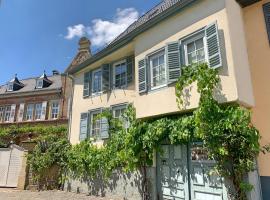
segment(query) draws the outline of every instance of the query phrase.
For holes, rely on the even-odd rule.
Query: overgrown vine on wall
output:
[[[153,163],[154,151],[159,151],[160,145],[165,139],[172,144],[186,144],[194,141],[201,140],[206,148],[210,158],[216,160],[216,168],[220,175],[230,180],[234,186],[235,194],[230,198],[238,200],[247,200],[246,193],[252,189],[252,185],[244,181],[247,173],[254,170],[256,166],[256,159],[260,151],[268,151],[269,147],[260,148],[259,140],[260,136],[258,130],[251,124],[251,114],[249,110],[237,104],[223,104],[218,101],[224,101],[225,97],[221,94],[220,85],[220,79],[218,75],[218,70],[210,68],[205,64],[198,65],[193,65],[182,68],[182,74],[176,85],[176,96],[180,111],[187,106],[189,102],[189,98],[190,86],[196,86],[197,91],[200,95],[199,106],[190,113],[146,120],[137,119],[135,110],[130,104],[123,116],[124,121],[128,122],[128,128],[124,125],[123,120],[114,119],[111,112],[108,110],[98,117],[106,117],[109,122],[109,127],[110,139],[102,146],[98,147],[93,141],[88,139],[78,144],[71,147],[66,140],[59,141],[59,138],[51,137],[51,149],[42,150],[42,146],[38,146],[30,160],[37,172],[42,173],[42,170],[54,163],[61,165],[63,169],[62,171],[69,172],[74,178],[81,179],[108,178],[114,170],[121,168],[126,171],[130,171],[144,167]],[[63,145],[66,148],[59,148]]]
[[[256,159],[261,149],[259,142],[260,136],[258,131],[251,122],[251,111],[237,104],[220,104],[218,101],[222,95],[221,96],[219,88],[220,80],[217,70],[209,68],[206,64],[201,64],[184,67],[182,71],[182,75],[176,85],[176,93],[180,108],[185,106],[185,93],[184,95],[185,88],[193,84],[197,84],[197,90],[200,95],[199,106],[194,112],[194,120],[196,128],[196,135],[203,140],[204,144],[208,151],[209,156],[216,161],[216,168],[220,175],[228,179],[233,183],[236,193],[232,197],[233,199],[242,200],[247,200],[247,193],[254,187],[244,180],[247,173],[254,170],[256,166]]]
[[[48,172],[52,166],[57,166],[57,173],[61,180],[63,172],[67,169],[67,153],[70,149],[70,145],[67,136],[67,126],[65,125],[53,126],[55,125],[23,125],[19,126],[15,125],[0,127],[0,140],[2,147],[6,147],[11,143],[20,144],[21,140],[27,140],[37,143],[33,150],[29,152],[28,157],[28,163],[33,173],[33,177],[37,182],[47,175]],[[58,185],[58,183],[55,184]]]

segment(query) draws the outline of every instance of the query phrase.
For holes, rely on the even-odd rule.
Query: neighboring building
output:
[[[68,109],[70,102],[70,92],[72,88],[71,82],[67,76],[59,74],[57,71],[54,71],[52,76],[47,76],[45,72],[39,77],[33,78],[29,78],[21,80],[18,79],[17,75],[11,80],[4,85],[0,86],[0,127],[15,125],[21,126],[26,124],[30,125],[43,124],[50,124],[55,125],[68,123]]]
[[[246,38],[249,58],[252,82],[253,84],[253,92],[255,100],[255,104],[252,109],[252,116],[254,125],[258,128],[262,137],[261,140],[261,145],[265,145],[270,143],[270,89],[269,85],[270,63],[270,0],[263,0],[258,2],[243,9],[243,14],[245,29]],[[259,170],[262,186],[262,192],[264,200],[270,199],[270,154],[261,154],[258,160],[259,166]]]
[[[20,80],[18,79],[17,75],[11,80],[4,85],[0,86],[0,128],[3,128],[13,126],[21,127],[26,126],[49,126],[66,125],[68,124],[69,108],[71,91],[72,87],[70,79],[65,75],[60,74],[56,71],[53,71],[53,76],[47,76],[45,72],[39,77]],[[10,146],[7,148],[0,148],[0,167],[1,171],[0,176],[0,187],[17,187],[20,189],[25,189],[26,184],[29,187],[36,186],[32,184],[31,171],[27,166],[26,161],[26,150],[32,150],[35,145],[36,144],[31,142],[31,138],[35,138],[39,133],[29,133],[14,135],[15,136],[11,141],[3,139],[3,146]],[[7,145],[12,142],[16,144]]]
[[[266,67],[267,61],[261,61],[270,53],[262,52],[256,57],[257,34],[253,24],[259,25],[265,36],[266,30],[262,23],[264,19],[262,12],[261,2],[254,4],[259,0],[217,0],[164,0],[140,18],[129,27],[104,49],[94,55],[87,53],[89,57],[86,61],[77,62],[66,70],[73,78],[73,86],[72,115],[69,133],[71,143],[75,144],[87,138],[96,137],[97,143],[102,144],[109,136],[107,126],[103,122],[93,119],[102,109],[111,107],[116,116],[124,110],[126,103],[132,103],[136,109],[137,118],[148,118],[169,115],[186,112],[197,107],[199,98],[195,85],[188,88],[187,103],[184,110],[179,111],[176,101],[174,84],[181,73],[181,66],[196,62],[208,62],[210,67],[218,68],[221,80],[222,96],[217,97],[220,102],[235,102],[248,108],[255,108],[254,125],[260,125],[256,121],[256,106],[257,98],[264,99],[256,91],[260,90],[254,78],[261,83],[266,82],[252,74],[256,67],[257,59]],[[193,160],[187,150],[185,146],[173,145],[162,145],[165,155],[158,155],[153,166],[148,169],[149,180],[151,187],[151,195],[153,199],[220,199],[227,200],[227,189],[223,182],[206,173],[207,169],[212,167],[211,162]],[[107,195],[117,194],[128,199],[140,199],[140,180],[135,188],[136,176],[132,174],[128,180],[124,175],[119,175],[113,189],[100,186],[95,187],[97,193],[101,191]],[[261,199],[259,176],[256,171],[249,178],[251,182],[255,183],[255,188],[249,195],[251,199]],[[69,186],[75,191],[91,192],[86,184],[73,180]],[[176,182],[175,186],[163,180],[167,175],[172,182]],[[260,40],[266,40],[265,37],[259,40],[269,52],[269,47]],[[267,161],[260,158],[260,165],[266,165]],[[269,176],[266,167],[263,176]],[[268,76],[261,68],[263,77]],[[257,24],[256,17],[262,17]],[[254,12],[254,20],[251,12]],[[178,163],[177,167],[173,163]]]

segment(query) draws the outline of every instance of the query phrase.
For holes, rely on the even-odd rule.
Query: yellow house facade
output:
[[[107,131],[106,121],[92,119],[105,108],[111,108],[115,117],[119,117],[127,104],[132,103],[136,110],[136,118],[150,118],[187,112],[197,107],[199,98],[195,84],[186,89],[189,91],[188,102],[183,110],[179,110],[176,102],[175,89],[175,81],[181,74],[181,66],[196,62],[207,62],[212,68],[218,68],[221,81],[221,91],[223,95],[216,98],[222,103],[229,102],[236,102],[248,108],[253,108],[253,121],[263,133],[263,144],[270,140],[266,133],[270,128],[267,122],[268,111],[264,107],[267,103],[267,97],[264,98],[265,92],[269,90],[266,85],[267,73],[263,70],[268,70],[266,57],[270,53],[262,7],[267,1],[248,1],[220,0],[216,1],[210,0],[167,0],[162,2],[140,18],[110,44],[99,52],[93,55],[89,52],[87,59],[67,69],[68,74],[73,80],[73,95],[69,134],[69,138],[72,144],[76,144],[87,138],[95,138],[99,145],[110,136]],[[186,186],[194,183],[187,183],[184,189],[174,188],[176,192],[169,186],[160,186],[159,165],[158,160],[151,169],[153,183],[152,187],[153,199],[177,198],[182,199],[228,199],[225,186],[221,185],[213,189],[208,183],[203,182],[204,187]],[[270,176],[270,172],[267,168],[267,160],[270,156],[260,156],[259,161],[259,172],[261,176]],[[127,186],[127,192],[122,189],[115,189],[118,193],[125,193],[126,199],[140,199],[138,192]],[[261,199],[260,185],[258,191],[252,193],[250,199]],[[264,37],[258,41],[253,39],[260,29]],[[262,54],[256,55],[257,47],[266,49]],[[90,48],[90,41],[83,37],[86,42]],[[176,148],[172,146],[173,152],[176,152]],[[73,183],[78,187],[79,182]],[[259,71],[257,66],[261,66]]]
[[[269,124],[270,116],[270,90],[268,84],[269,80],[268,75],[269,73],[270,53],[270,1],[269,0],[263,0],[258,2],[243,9],[243,15],[245,28],[246,38],[247,47],[250,66],[255,104],[252,108],[252,112],[253,122],[259,130],[262,137],[261,140],[261,146],[266,145],[270,143],[270,122]],[[262,188],[264,199],[270,198],[270,175],[269,162],[270,158],[269,154],[265,154],[261,153],[258,159],[259,169],[262,184]]]

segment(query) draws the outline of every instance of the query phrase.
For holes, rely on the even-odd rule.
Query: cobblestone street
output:
[[[21,191],[14,189],[12,189],[0,188],[0,200],[59,200],[63,199],[64,200],[119,200],[121,199],[111,198],[104,198],[94,197],[88,196],[84,194],[77,194],[69,192],[57,191],[45,191],[37,192],[25,191]]]

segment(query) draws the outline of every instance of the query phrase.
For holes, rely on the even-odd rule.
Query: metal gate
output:
[[[24,152],[23,148],[20,147],[16,145],[10,145],[10,147],[8,148],[0,148],[0,187],[17,187],[19,174],[21,170],[23,156]]]
[[[203,148],[199,145],[195,145],[190,148],[184,145],[161,145],[162,153],[157,153],[157,170],[158,184],[157,182],[158,190],[158,195],[160,200],[227,200],[226,188],[223,183],[223,179],[220,177],[210,172],[214,165],[214,161],[208,160],[207,155]]]

